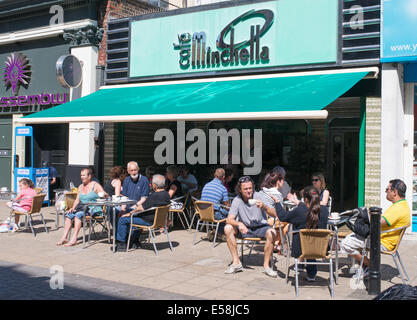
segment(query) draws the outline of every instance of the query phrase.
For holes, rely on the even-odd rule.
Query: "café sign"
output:
[[[207,37],[205,32],[194,32],[192,37],[190,33],[183,33],[178,36],[178,44],[174,44],[174,49],[179,50],[179,62],[181,69],[187,69],[191,66],[202,66],[215,67],[221,64],[226,65],[244,65],[249,62],[254,63],[259,63],[261,61],[267,63],[269,59],[269,47],[260,45],[261,38],[268,30],[272,26],[274,15],[271,10],[250,10],[235,19],[224,28],[217,37],[216,45],[221,51],[212,50],[209,46],[206,48],[206,39]],[[258,16],[260,16],[266,20],[262,28],[259,24],[250,26],[249,40],[239,42],[235,43],[234,37],[235,31],[234,27],[240,22]],[[225,36],[229,33],[230,36],[229,43],[225,43]]]
[[[195,7],[188,10],[183,10],[181,14],[171,11],[132,18],[130,23],[129,52],[129,79],[168,77],[172,78],[188,76],[197,73],[215,72],[219,74],[230,71],[243,70],[294,67],[299,66],[337,63],[338,41],[338,0],[272,0],[246,4],[227,3],[217,6],[199,8]]]

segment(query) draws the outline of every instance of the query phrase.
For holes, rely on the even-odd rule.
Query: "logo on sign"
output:
[[[7,59],[9,59],[5,63],[6,65],[4,75],[5,86],[9,88],[11,87],[14,95],[17,95],[20,84],[24,84],[27,85],[30,80],[30,67],[29,62],[26,56],[20,53],[16,54],[12,53]]]
[[[182,69],[188,69],[190,66],[195,67],[215,67],[221,64],[225,66],[230,65],[245,65],[248,63],[265,63],[269,61],[269,47],[265,46],[261,46],[261,37],[268,31],[272,24],[274,19],[274,13],[270,10],[266,9],[262,10],[255,10],[253,9],[241,15],[228,24],[220,33],[217,38],[216,43],[217,50],[213,50],[209,47],[206,48],[206,34],[204,31],[198,32],[194,32],[192,37],[190,33],[183,33],[178,35],[178,44],[173,44],[175,50],[179,50],[179,64]],[[265,21],[264,26],[256,25],[251,25],[249,32],[249,39],[235,44],[235,31],[234,27],[239,23],[256,17],[262,17]],[[229,38],[228,44],[225,39],[228,34]]]

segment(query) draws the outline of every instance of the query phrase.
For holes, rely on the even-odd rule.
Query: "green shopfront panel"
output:
[[[333,63],[337,63],[338,15],[338,0],[279,0],[181,14],[147,19],[145,15],[131,22],[129,72],[130,78],[136,78],[169,75],[181,75],[199,72],[210,72],[247,69]],[[221,44],[215,43],[218,39],[222,40]],[[235,50],[231,49],[233,43]]]
[[[12,148],[12,124],[11,120],[0,120],[0,187],[4,187],[11,188],[11,182]]]

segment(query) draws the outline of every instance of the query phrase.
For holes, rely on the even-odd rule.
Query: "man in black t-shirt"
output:
[[[164,206],[170,204],[170,197],[168,192],[164,190],[165,186],[165,178],[161,175],[157,174],[152,177],[152,188],[154,192],[150,194],[143,204],[138,206],[136,209],[128,213],[123,214],[119,220],[118,225],[116,238],[117,242],[116,247],[116,251],[126,250],[126,244],[129,226],[131,219],[130,215],[155,207]],[[154,220],[155,210],[150,210],[133,217],[133,224],[147,225],[151,226]],[[132,244],[140,247],[139,237],[140,235],[140,230],[137,230],[132,233]]]

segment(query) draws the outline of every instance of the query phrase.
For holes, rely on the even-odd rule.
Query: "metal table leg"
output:
[[[335,257],[335,283],[338,284],[338,269],[339,265],[338,256],[339,247],[338,238],[338,228],[335,224],[334,229],[335,227],[335,237],[336,243],[335,250],[336,248]]]
[[[116,232],[116,211],[115,206],[112,207],[113,215],[113,253],[115,253],[115,248]]]

